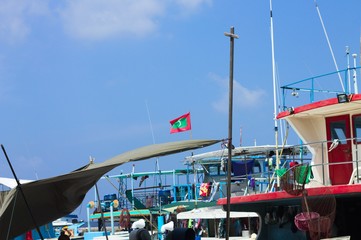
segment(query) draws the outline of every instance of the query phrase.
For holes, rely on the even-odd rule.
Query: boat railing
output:
[[[312,142],[304,143],[291,146],[287,146],[287,153],[283,152],[282,146],[269,150],[273,153],[280,152],[279,159],[276,159],[276,154],[262,158],[256,158],[256,163],[251,173],[237,176],[233,174],[231,184],[231,196],[239,196],[267,192],[271,192],[279,190],[279,180],[275,170],[282,168],[289,168],[292,162],[307,163],[315,174],[314,178],[324,185],[330,184],[328,170],[329,166],[335,166],[345,164],[352,164],[354,170],[349,180],[354,179],[353,183],[359,183],[360,177],[351,178],[353,176],[359,176],[361,169],[360,158],[361,154],[358,143],[361,143],[361,139],[350,138],[342,140]],[[152,207],[182,201],[193,201],[197,200],[204,201],[216,200],[227,196],[227,182],[225,174],[214,181],[207,177],[204,181],[218,183],[217,192],[214,196],[212,190],[205,197],[200,195],[200,190],[202,186],[203,182],[198,181],[194,182],[189,180],[185,183],[179,181],[175,181],[170,185],[148,187],[145,184],[143,188],[133,188],[132,195],[136,198],[145,206],[147,206],[146,201],[147,197],[154,197]],[[338,161],[328,162],[328,154],[331,146],[335,141],[339,141],[341,144],[345,142],[350,142],[352,147],[351,151],[353,158],[345,163],[345,159],[339,159]],[[244,157],[236,159],[236,161],[245,162],[250,159]],[[129,206],[130,203],[129,198],[124,201],[129,205],[122,205],[130,209],[134,206]],[[210,173],[209,177],[213,177]]]
[[[345,139],[337,139],[330,141],[318,141],[300,144],[292,146],[296,149],[303,149],[308,148],[307,152],[310,152],[312,156],[307,156],[301,151],[293,151],[299,154],[289,155],[281,162],[280,159],[279,169],[289,169],[292,162],[296,162],[299,164],[308,164],[312,172],[311,177],[312,184],[317,182],[323,185],[330,185],[331,183],[329,169],[332,166],[336,166],[347,165],[352,168],[352,173],[344,179],[345,184],[361,183],[361,153],[359,145],[361,143],[361,139],[357,138],[349,138]],[[277,171],[275,161],[278,161],[274,159],[273,163],[265,161],[265,166],[261,172],[244,175],[236,177],[232,177],[233,182],[238,180],[242,181],[246,180],[247,184],[243,195],[248,195],[256,193],[271,192],[280,190],[279,182],[277,179]],[[335,159],[331,162],[328,161],[328,154],[334,148],[341,147],[336,144],[347,143],[345,142],[352,143],[349,151],[353,158],[346,159],[342,157]]]
[[[314,102],[318,100],[318,98],[324,98],[326,94],[337,94],[344,93],[348,94],[353,93],[352,86],[351,82],[354,75],[355,71],[361,68],[360,66],[356,67],[352,67],[329,73],[323,74],[308,78],[303,79],[280,87],[282,92],[282,103],[285,111],[287,108],[287,106],[292,106],[287,102],[286,104],[287,96],[292,96],[297,98],[301,97],[302,93],[309,93],[308,99],[310,103]],[[343,75],[343,81],[340,82],[342,88],[337,84],[330,84],[337,82],[334,78],[342,78]],[[320,86],[327,86],[327,88],[342,89],[340,90],[336,90],[324,89]],[[315,94],[320,93],[320,96]]]
[[[330,185],[331,183],[329,169],[332,166],[336,166],[347,165],[348,169],[353,171],[350,174],[349,179],[344,180],[345,184],[360,183],[361,181],[361,163],[360,161],[361,153],[359,150],[360,138],[348,138],[346,139],[337,139],[329,141],[325,141],[313,142],[303,144],[295,145],[295,147],[300,148],[307,147],[312,154],[312,159],[307,159],[300,157],[297,159],[289,160],[280,166],[280,169],[285,168],[289,168],[289,163],[293,161],[302,164],[306,163],[310,166],[312,173],[318,176],[311,176],[316,181],[323,185]],[[348,142],[351,149],[346,150],[342,150],[342,152],[347,152],[344,157],[339,157],[329,162],[328,154],[336,148]],[[266,192],[276,190],[277,188],[272,188],[275,184],[277,182],[275,172],[268,172],[268,174],[272,174],[268,181],[270,183],[268,189],[266,189]]]

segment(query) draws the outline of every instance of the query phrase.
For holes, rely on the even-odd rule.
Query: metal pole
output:
[[[233,68],[234,46],[234,39],[239,37],[238,36],[234,34],[234,27],[230,27],[230,33],[224,33],[225,35],[226,36],[230,38],[230,66],[229,87],[229,119],[228,124],[229,122],[228,129],[228,150],[227,171],[227,210],[226,219],[227,217],[226,226],[227,224],[226,233],[226,240],[230,239],[229,238],[230,226],[230,208],[231,186],[231,168],[232,146],[232,120],[233,98]]]
[[[358,54],[352,54],[354,67],[353,68],[353,77],[354,89],[354,93],[358,94],[358,90],[357,75],[356,69],[357,65],[356,61],[357,55]]]
[[[274,107],[274,121],[275,141],[276,147],[275,151],[276,159],[276,171],[277,169],[278,171],[280,162],[279,158],[278,147],[278,133],[277,112],[277,101],[276,94],[277,96],[276,85],[276,78],[275,57],[274,48],[273,19],[272,0],[270,0],[270,20],[271,36],[271,40],[272,60],[272,69],[273,87]],[[277,189],[280,185],[280,179],[277,175]],[[272,161],[271,157],[270,159],[269,157],[268,161]],[[270,170],[270,166],[273,166],[269,164],[269,172]]]
[[[135,209],[134,196],[134,177],[133,177],[135,169],[135,165],[134,163],[132,167],[131,180],[131,188],[132,200],[131,202],[133,211]]]
[[[100,211],[101,216],[102,226],[104,228],[104,232],[105,234],[106,240],[108,240],[108,235],[107,231],[106,224],[104,216],[104,213],[101,206],[101,202],[100,200],[98,188],[96,183],[95,186],[95,187],[97,195],[98,203],[98,207]]]
[[[114,219],[113,212],[114,214],[113,210],[113,207],[114,203],[113,201],[110,205],[110,210],[111,224],[111,234],[114,235]]]
[[[347,62],[347,78],[348,82],[347,80],[348,86],[346,88],[346,92],[348,93],[352,93],[351,86],[351,80],[350,65],[350,55],[349,46],[346,46],[346,50]]]
[[[33,215],[30,207],[27,201],[24,193],[22,189],[21,184],[17,177],[15,172],[10,161],[5,149],[3,145],[1,143],[1,147],[4,154],[10,167],[14,177],[17,183],[17,187],[21,193],[22,196],[24,200],[24,202],[28,210],[34,224],[39,235],[39,236],[42,240],[44,239],[41,232],[39,227],[37,224],[35,219]]]
[[[87,207],[87,227],[89,233],[91,231],[90,222],[90,204],[88,204]]]

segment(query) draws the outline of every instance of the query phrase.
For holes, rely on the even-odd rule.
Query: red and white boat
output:
[[[259,223],[257,231],[258,239],[323,239],[337,237],[337,239],[361,239],[361,155],[361,94],[344,91],[331,93],[333,97],[321,100],[314,101],[315,93],[326,93],[312,88],[297,87],[293,84],[283,87],[284,93],[291,91],[293,96],[307,89],[312,98],[310,103],[296,107],[284,108],[287,109],[277,115],[277,120],[284,120],[291,126],[302,142],[299,146],[307,147],[308,151],[312,153],[312,161],[302,164],[298,159],[298,164],[282,175],[282,168],[284,173],[289,165],[279,166],[278,175],[274,175],[273,181],[278,183],[276,190],[241,196],[232,196],[230,200],[230,211],[255,212],[259,213]],[[223,205],[223,209],[227,210],[227,198],[218,199],[218,205]],[[310,173],[307,178],[300,179],[303,175],[297,169],[306,169]],[[353,71],[358,68],[349,69],[343,71]],[[312,82],[316,79],[311,78],[306,80]],[[282,151],[281,145],[277,151]]]

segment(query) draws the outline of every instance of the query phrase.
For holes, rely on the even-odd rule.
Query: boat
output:
[[[88,225],[85,236],[92,234],[101,234],[98,229],[91,229],[90,223],[102,218],[110,227],[108,231],[112,234],[122,232],[120,225],[121,218],[126,208],[132,223],[140,218],[145,219],[148,230],[159,239],[162,239],[161,228],[170,221],[174,221],[174,228],[194,227],[193,220],[203,219],[202,239],[206,236],[210,239],[222,239],[218,225],[225,220],[225,212],[216,205],[218,199],[227,196],[226,161],[225,157],[226,149],[225,142],[221,142],[218,150],[186,157],[183,161],[185,169],[161,170],[150,172],[134,172],[109,176],[104,176],[100,179],[114,186],[119,186],[116,192],[104,195],[102,199],[97,199],[87,203]],[[262,146],[247,146],[235,147],[232,153],[232,169],[233,173],[231,191],[233,196],[243,196],[258,192],[262,192],[275,187],[268,184],[271,172],[267,169],[275,162],[275,146],[270,145]],[[284,163],[294,160],[302,150],[304,160],[308,155],[307,150],[294,147],[284,146],[283,151],[278,154]],[[234,220],[242,224],[259,217],[256,213],[238,213],[232,213]],[[251,235],[257,231],[255,226],[243,231],[243,240],[247,232]],[[242,239],[241,231],[231,233],[233,239]],[[93,211],[100,204],[103,213]],[[146,204],[151,197],[151,205]],[[210,214],[206,218],[204,212]],[[95,196],[99,195],[95,192]]]
[[[227,142],[220,140],[193,140],[153,145],[127,152],[99,164],[90,163],[66,174],[23,184],[3,194],[0,202],[7,202],[0,206],[0,232],[7,235],[4,239],[16,237],[34,228],[55,220],[74,211],[82,202],[86,193],[93,187],[98,180],[108,172],[126,162],[137,161],[178,152],[200,148],[222,142],[220,151],[191,156],[185,160],[190,168],[184,172],[197,177],[197,172],[202,173],[204,178],[201,183],[195,180],[192,184],[189,180],[186,186],[170,185],[151,186],[152,189],[157,189],[158,207],[145,209],[142,201],[136,201],[135,190],[145,190],[132,187],[131,191],[124,192],[132,208],[141,205],[140,209],[129,209],[130,217],[157,216],[158,228],[168,220],[164,218],[175,212],[181,217],[181,213],[187,210],[196,213],[203,210],[219,214],[218,219],[224,219],[224,212],[231,210],[230,215],[237,218],[255,218],[255,227],[245,221],[243,229],[245,237],[254,233],[258,239],[317,239],[334,236],[343,239],[360,237],[358,215],[361,192],[358,144],[361,142],[358,136],[361,124],[361,111],[359,107],[361,95],[349,89],[337,92],[315,89],[313,83],[318,76],[302,81],[302,83],[311,82],[311,87],[298,86],[291,84],[281,88],[295,97],[298,91],[309,91],[311,98],[309,102],[298,107],[291,107],[284,103],[284,111],[278,114],[277,119],[288,121],[303,142],[293,146],[233,147],[230,160],[226,155]],[[115,218],[120,217],[127,205],[119,205],[119,198],[103,198],[104,211],[87,215],[91,220],[108,218],[113,225]],[[316,100],[315,96],[316,92],[337,94],[337,96],[322,100]],[[233,164],[233,176],[230,183],[225,174],[232,171],[225,163]],[[337,75],[341,72],[351,72],[360,68],[355,67],[333,73]],[[130,173],[116,178],[134,178],[136,173]],[[230,191],[218,191],[226,185],[231,185]],[[22,190],[27,198],[16,198]],[[89,212],[95,205],[88,202],[87,207]],[[309,151],[313,158],[309,160],[304,157]],[[218,208],[211,208],[220,205],[223,210],[220,214]],[[230,210],[228,206],[228,194],[230,194]],[[201,219],[208,216],[192,215]],[[30,203],[30,210],[26,205],[25,199]],[[140,178],[150,174],[140,173]],[[99,231],[97,237],[106,234]],[[289,157],[280,161],[285,154]],[[37,197],[46,192],[43,198]],[[170,174],[175,176],[176,169]],[[255,162],[262,163],[255,167]],[[161,175],[162,170],[154,175]],[[46,217],[41,213],[47,212]],[[203,168],[198,169],[197,164]],[[201,193],[206,192],[203,197]],[[149,219],[152,226],[153,221]]]
[[[311,161],[304,161],[301,150],[300,159],[282,165],[277,155],[276,164],[268,184],[276,186],[266,191],[240,196],[228,196],[217,201],[227,213],[235,211],[242,212],[249,211],[259,214],[257,239],[361,239],[361,225],[359,218],[361,211],[360,157],[361,113],[361,95],[358,91],[357,72],[361,69],[356,63],[357,54],[353,54],[354,66],[339,70],[336,63],[336,71],[311,77],[281,86],[282,100],[280,106],[282,110],[278,114],[276,99],[274,105],[274,113],[276,146],[275,153],[282,151],[283,146],[278,144],[278,123],[284,123],[289,127],[286,131],[284,142],[287,142],[289,128],[297,135],[299,143],[293,146],[302,149],[306,148],[312,155]],[[275,67],[273,43],[272,0],[270,2],[271,14],[272,57],[274,88],[275,95]],[[323,21],[316,2],[316,6],[321,22]],[[351,55],[347,54],[348,62]],[[229,186],[232,181],[228,178]],[[233,151],[229,145],[229,152]],[[324,89],[318,86],[327,86]],[[326,38],[327,34],[324,27]]]
[[[199,234],[201,235],[201,239],[207,239],[212,240],[225,238],[225,227],[226,212],[219,206],[215,206],[211,207],[206,207],[195,209],[177,214],[177,221],[187,221],[190,219],[197,219],[200,225]],[[240,240],[243,239],[250,239],[249,230],[241,225],[246,222],[248,226],[250,226],[257,221],[258,217],[259,217],[257,213],[253,212],[230,212],[230,218],[233,223],[234,229],[233,227],[230,234],[231,238]]]
[[[349,87],[345,90],[341,90],[337,92],[328,91],[331,97],[322,98],[328,90],[312,88],[315,81],[319,82],[332,76],[336,79],[339,72],[347,77],[349,71],[354,72],[361,67],[355,67],[298,81],[281,87],[285,95],[296,92],[307,91],[312,99],[306,99],[306,104],[293,107],[284,102],[284,110],[277,115],[277,119],[286,121],[297,134],[303,143],[294,146],[305,148],[312,154],[312,160],[308,162],[302,160],[292,165],[288,165],[275,170],[273,181],[277,183],[275,191],[271,191],[241,196],[233,196],[230,200],[230,211],[254,211],[260,215],[258,239],[277,239],[281,238],[298,239],[318,239],[336,237],[340,239],[359,239],[361,235],[361,224],[359,220],[361,213],[361,168],[360,163],[361,95]],[[227,210],[227,198],[222,198],[217,203]]]
[[[60,236],[61,231],[65,228],[66,228],[70,236],[74,237],[78,237],[82,232],[81,233],[80,229],[85,223],[81,220],[79,221],[78,215],[74,214],[69,214],[60,218],[59,218],[52,222],[52,227],[53,225],[55,235],[54,237],[56,238]]]

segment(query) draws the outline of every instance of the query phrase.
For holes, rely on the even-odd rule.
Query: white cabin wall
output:
[[[312,168],[314,178],[313,180],[326,185],[330,184],[328,168],[327,165],[322,167],[322,163],[328,163],[327,144],[324,142],[326,138],[326,132],[325,119],[322,117],[305,118],[292,116],[286,119],[297,134],[308,148],[312,155],[312,165],[318,165],[313,167]]]
[[[290,117],[292,118],[286,119],[289,121],[293,128],[301,139],[302,139],[304,143],[310,143],[323,141],[326,137],[326,131],[325,122],[324,118],[311,118],[313,119],[305,118],[294,118]]]

